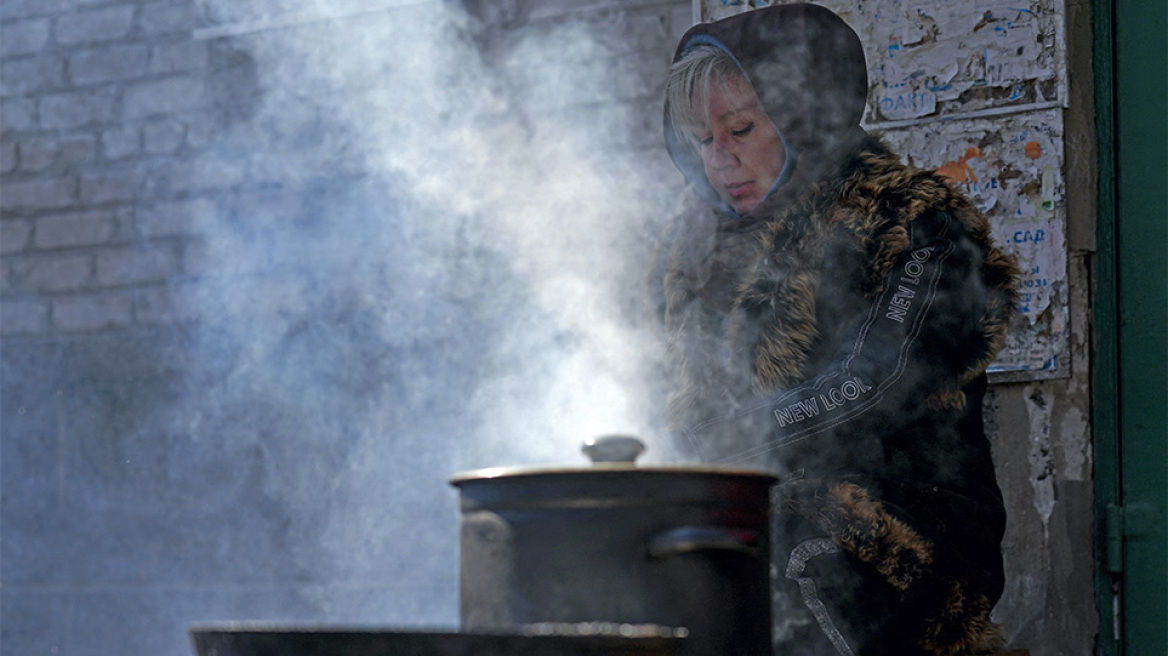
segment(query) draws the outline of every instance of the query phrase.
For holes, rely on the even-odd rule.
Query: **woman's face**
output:
[[[776,128],[765,112],[752,88],[746,81],[740,79],[711,83],[706,126],[696,134],[707,179],[722,199],[740,214],[744,214],[755,208],[766,195],[782,170],[785,159],[785,151]]]

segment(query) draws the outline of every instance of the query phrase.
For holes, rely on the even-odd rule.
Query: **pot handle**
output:
[[[671,529],[658,534],[651,539],[648,547],[649,555],[655,558],[665,558],[685,554],[715,551],[740,553],[757,558],[762,558],[759,548],[759,536],[753,531],[720,526],[684,526]]]

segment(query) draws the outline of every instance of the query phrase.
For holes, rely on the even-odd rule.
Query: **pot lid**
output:
[[[643,477],[689,475],[708,476],[724,476],[754,478],[770,482],[778,481],[778,477],[773,473],[763,469],[702,464],[696,465],[663,465],[637,466],[636,460],[645,450],[644,442],[635,437],[624,435],[609,435],[588,439],[580,448],[592,461],[591,466],[509,466],[484,468],[458,473],[451,477],[449,482],[454,485],[469,481],[552,476],[630,476]]]

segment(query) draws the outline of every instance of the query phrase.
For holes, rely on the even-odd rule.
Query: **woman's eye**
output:
[[[713,140],[712,134],[711,136],[701,137],[699,139],[699,145],[705,147],[703,146],[708,146],[712,144]]]
[[[748,125],[741,129],[732,131],[732,135],[736,137],[740,137],[748,135],[756,125],[752,122],[748,124]]]

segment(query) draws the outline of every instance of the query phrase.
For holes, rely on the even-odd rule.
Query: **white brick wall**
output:
[[[248,185],[279,185],[291,166],[308,175],[318,165],[312,153],[248,153],[249,161],[226,155],[212,161],[199,156],[222,134],[224,113],[246,112],[249,79],[231,67],[239,62],[213,56],[217,41],[193,38],[202,18],[194,0],[141,0],[104,4],[74,0],[6,0],[0,15],[0,233],[5,311],[0,318],[0,335],[62,335],[165,322],[167,287],[197,272],[198,236],[196,221],[214,208],[215,199]],[[590,113],[632,107],[649,118],[635,147],[643,152],[660,148],[655,126],[659,100],[655,97],[672,46],[690,21],[690,3],[641,0],[634,2],[523,2],[516,0],[494,6],[492,18],[503,31],[524,24],[526,29],[547,29],[567,18],[593,20],[610,32],[612,56],[618,58],[616,84],[603,90],[582,89],[580,97],[548,99],[556,107],[588,102]],[[135,313],[135,298],[155,300],[138,304],[151,309]],[[596,103],[606,97],[612,109]]]
[[[193,215],[209,201],[189,198],[170,200],[202,188],[219,189],[242,182],[243,176],[218,173],[218,184],[198,184],[199,175],[167,175],[192,169],[191,158],[212,140],[222,122],[208,115],[209,44],[190,38],[201,17],[194,2],[142,0],[95,7],[85,1],[5,1],[0,18],[0,241],[3,311],[0,315],[0,336],[61,335],[166,323],[170,307],[168,287],[181,272]]]

